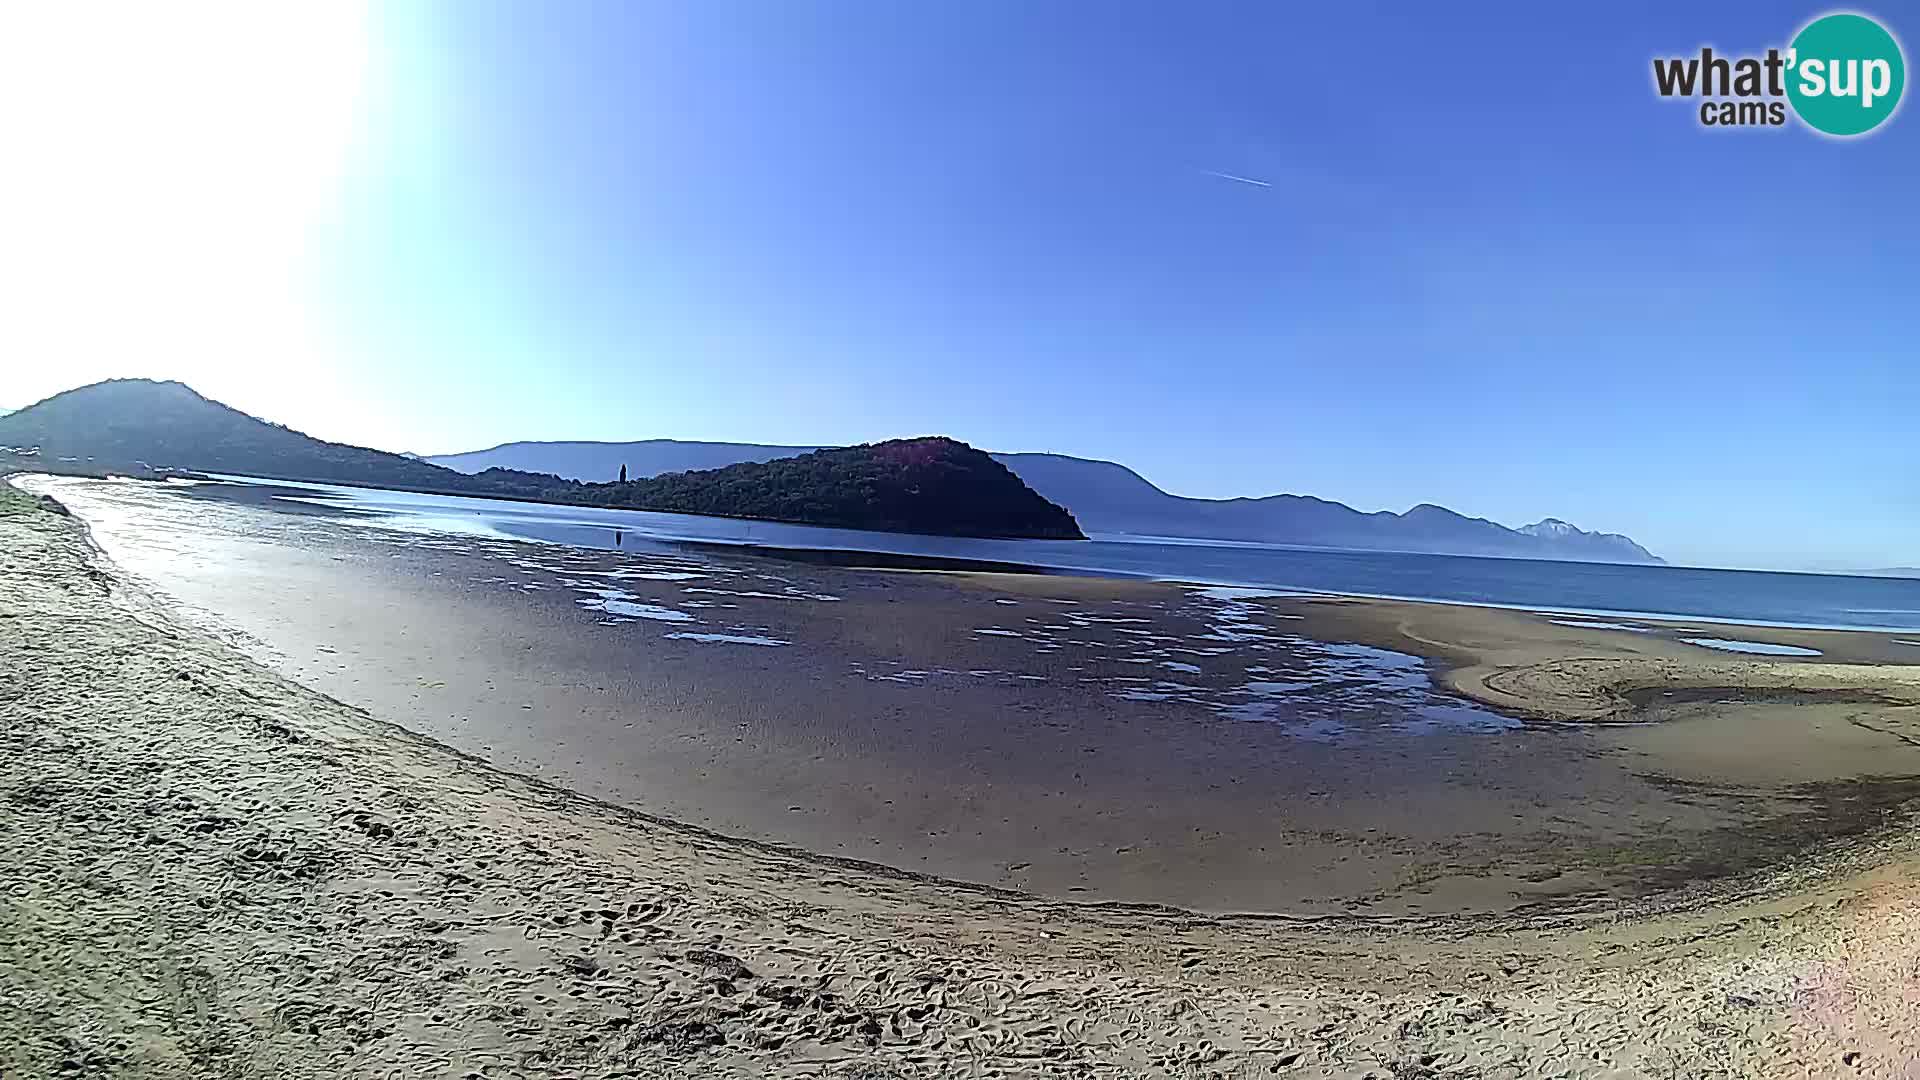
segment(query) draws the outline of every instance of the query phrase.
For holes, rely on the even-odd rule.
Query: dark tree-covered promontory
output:
[[[822,451],[796,458],[623,482],[589,484],[544,474],[494,467],[472,476],[399,454],[320,440],[207,399],[181,383],[130,379],[109,381],[71,390],[0,418],[0,452],[11,465],[64,471],[133,472],[176,470],[444,493],[703,514],[886,531],[1011,538],[1084,538],[1071,514],[1036,493],[992,456],[949,438],[925,438]]]
[[[743,463],[716,470],[674,473],[623,483],[585,486],[585,501],[599,505],[916,533],[994,537],[1084,539],[1069,512],[1041,497],[991,455],[948,437],[924,437],[820,451],[771,461]]]

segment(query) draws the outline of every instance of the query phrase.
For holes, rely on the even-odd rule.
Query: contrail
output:
[[[1210,170],[1202,170],[1207,175],[1240,183],[1266,188],[1273,187],[1271,183],[1262,180]]]

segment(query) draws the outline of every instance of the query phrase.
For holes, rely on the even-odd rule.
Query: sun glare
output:
[[[0,174],[0,222],[4,222],[4,287],[9,300],[5,352],[25,369],[60,372],[53,382],[133,371],[170,371],[217,386],[277,378],[323,349],[305,319],[298,281],[314,229],[325,221],[359,130],[369,47],[365,9],[355,4],[130,4],[13,5],[0,14],[0,118],[4,118],[7,166]]]

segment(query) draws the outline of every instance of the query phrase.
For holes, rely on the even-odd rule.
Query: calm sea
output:
[[[579,546],[629,549],[696,543],[746,545],[802,551],[848,551],[1021,564],[1030,567],[1271,589],[1442,601],[1572,613],[1706,619],[1765,625],[1920,632],[1920,579],[1626,565],[1345,550],[1107,535],[1084,542],[988,540],[918,536],[657,513],[466,498],[234,477],[228,483],[195,485],[192,494],[311,512],[320,508],[384,527],[529,539]]]

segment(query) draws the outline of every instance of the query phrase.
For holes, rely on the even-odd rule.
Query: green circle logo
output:
[[[1809,126],[1828,135],[1847,137],[1863,134],[1876,128],[1893,114],[1902,96],[1905,78],[1904,56],[1896,39],[1875,20],[1852,12],[1824,15],[1805,26],[1790,43],[1787,95],[1795,112]]]

